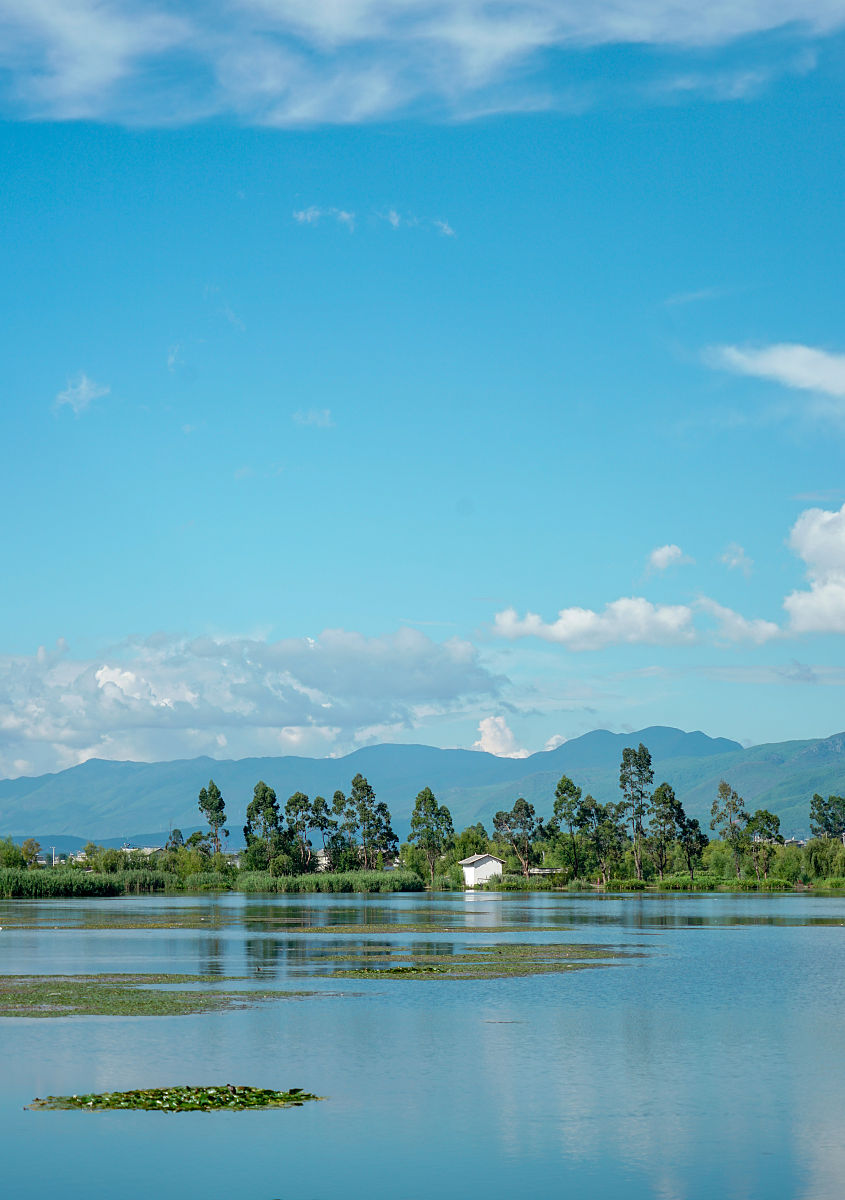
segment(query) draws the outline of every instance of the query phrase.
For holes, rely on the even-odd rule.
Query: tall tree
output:
[[[636,749],[629,747],[624,749],[620,766],[619,786],[622,793],[624,810],[630,823],[636,874],[638,879],[642,880],[642,849],[645,836],[644,821],[651,798],[649,790],[654,778],[651,755],[646,746],[641,742]]]
[[[773,846],[777,844],[783,844],[784,839],[780,832],[780,818],[766,809],[757,809],[748,820],[744,832],[747,838],[756,876],[759,882],[762,867],[764,880],[768,878],[768,870],[774,853]]]
[[[431,883],[433,888],[435,865],[454,839],[454,830],[451,815],[446,805],[438,805],[436,798],[430,788],[426,787],[417,795],[411,819],[409,841],[416,844],[424,854],[429,867]]]
[[[723,779],[719,784],[717,796],[712,805],[710,826],[732,848],[737,879],[741,877],[741,854],[746,845],[745,831],[748,820],[748,815],[743,798]]]
[[[523,876],[528,878],[532,855],[532,842],[539,835],[541,826],[536,817],[534,806],[520,797],[510,811],[498,811],[493,818],[494,835],[509,844],[519,860],[521,865]]]
[[[200,791],[198,799],[198,807],[205,818],[211,830],[215,853],[219,853],[221,848],[220,836],[221,830],[226,837],[229,833],[224,829],[226,818],[223,796],[214,781],[210,780],[207,788],[203,787]]]
[[[288,830],[295,842],[299,855],[301,872],[307,871],[310,865],[311,857],[311,845],[308,839],[308,832],[313,819],[312,807],[309,797],[298,790],[287,799],[285,806],[285,814]]]
[[[703,852],[709,840],[706,834],[701,828],[699,821],[694,818],[689,818],[681,809],[682,815],[678,828],[678,840],[685,857],[690,877],[690,882],[694,883],[694,868],[700,862]]]
[[[579,804],[583,793],[568,776],[563,775],[556,786],[553,813],[553,821],[559,828],[562,823],[566,826],[569,832],[574,868],[574,878],[580,878],[577,839],[575,828]]]
[[[398,848],[398,840],[392,828],[389,809],[384,802],[376,802],[374,791],[366,778],[359,773],[353,778],[348,804],[354,814],[361,840],[361,855],[365,869],[376,869],[379,854],[394,853]]]
[[[663,878],[672,845],[675,840],[681,823],[684,817],[683,809],[669,783],[663,782],[655,790],[651,800],[649,846],[661,882]]]
[[[332,815],[332,811],[324,797],[318,795],[313,799],[311,816],[312,826],[321,834],[323,849],[326,850],[329,839],[337,831],[338,825]]]
[[[626,817],[624,802],[602,804],[588,794],[580,804],[576,816],[577,828],[582,831],[597,861],[602,884],[607,887],[613,866],[620,858],[626,839],[624,824]]]
[[[275,792],[263,781],[259,781],[254,787],[254,795],[246,810],[246,821],[243,832],[248,851],[253,851],[253,858],[269,868],[270,863],[278,849],[280,839],[279,808]]]
[[[817,792],[812,799],[810,809],[810,828],[813,836],[819,838],[836,838],[845,839],[845,797],[833,795],[829,795],[826,800]]]

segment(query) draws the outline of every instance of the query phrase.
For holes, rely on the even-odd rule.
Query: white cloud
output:
[[[447,221],[439,219],[435,219],[433,223],[437,229],[443,236],[452,237],[456,236],[455,230]]]
[[[695,561],[685,554],[677,544],[668,544],[656,548],[650,553],[648,563],[650,569],[656,571],[665,571],[669,566],[689,564]]]
[[[326,630],[316,638],[295,638],[271,642],[255,638],[184,638],[163,634],[132,640],[95,659],[75,659],[64,644],[32,656],[0,657],[0,775],[15,773],[14,761],[26,759],[37,772],[60,769],[93,757],[150,760],[220,754],[224,746],[228,757],[296,752],[319,755],[353,747],[377,727],[399,732],[416,726],[423,714],[463,713],[478,702],[495,700],[505,682],[482,666],[474,646],[457,638],[436,643],[418,630],[406,628],[377,638],[342,630]]]
[[[741,642],[750,641],[757,644],[762,644],[782,635],[783,631],[778,624],[761,618],[747,618],[709,598],[703,597],[698,600],[698,607],[717,621],[718,625],[717,633],[719,637],[730,641]]]
[[[335,423],[332,417],[331,410],[327,409],[311,409],[307,410],[299,410],[294,413],[292,419],[297,425],[304,426],[310,426],[318,428],[328,428],[333,427]]]
[[[845,633],[845,503],[837,512],[814,508],[807,510],[799,516],[790,533],[789,547],[805,562],[810,585],[809,590],[792,592],[784,601],[784,607],[788,613],[791,631],[798,633]]]
[[[479,739],[473,743],[472,749],[486,752],[498,756],[519,759],[528,757],[530,751],[518,747],[515,736],[508,726],[504,717],[498,716],[491,716],[481,720],[478,725]]]
[[[563,735],[557,734],[548,738],[544,746],[545,751],[550,751],[555,749],[567,742],[569,740]]]
[[[746,553],[743,547],[736,542],[732,542],[725,548],[719,560],[731,570],[740,570],[747,578],[752,574],[753,561]]]
[[[725,346],[708,351],[707,358],[711,363],[744,375],[771,380],[790,388],[811,391],[838,399],[845,398],[845,355],[837,354],[800,344],[782,343],[756,349]]]
[[[778,29],[790,47],[838,30],[845,22],[841,0],[717,0],[700,6],[671,0],[459,0],[238,0],[189,0],[177,6],[165,0],[4,0],[0,5],[0,68],[5,68],[6,108],[40,118],[88,118],[164,124],[227,114],[246,122],[284,126],[321,122],[348,123],[387,118],[421,108],[457,114],[555,107],[572,88],[571,78],[558,85],[546,69],[550,50],[578,54],[591,47],[628,45],[694,53],[691,71],[676,70],[663,88],[674,94],[692,91],[719,99],[745,96],[766,81],[773,68],[757,59],[709,75],[700,69],[701,51]]]
[[[88,409],[92,401],[110,394],[110,386],[98,384],[84,373],[80,373],[74,381],[69,381],[65,389],[57,394],[55,400],[57,407],[68,405],[77,417]]]
[[[311,206],[305,209],[293,211],[292,217],[298,224],[315,225],[325,218],[329,218],[346,227],[351,233],[355,229],[355,213],[335,207],[322,208]]]
[[[529,612],[521,619],[512,607],[496,614],[494,627],[497,634],[510,639],[532,636],[563,645],[574,651],[593,650],[616,644],[636,644],[669,645],[695,641],[691,609],[684,605],[657,605],[641,597],[622,598],[607,604],[602,612],[578,607],[561,609],[555,622],[545,623],[539,615]]]

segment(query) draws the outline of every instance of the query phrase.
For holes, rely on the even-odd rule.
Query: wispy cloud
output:
[[[5,111],[42,118],[115,120],[149,124],[172,124],[226,114],[245,122],[275,126],[373,121],[421,110],[459,116],[554,107],[565,100],[573,85],[547,71],[549,51],[582,55],[586,48],[628,45],[653,49],[654,75],[661,75],[660,56],[693,51],[695,67],[674,70],[656,90],[664,95],[698,94],[717,99],[743,98],[766,84],[774,68],[757,60],[708,72],[701,67],[702,55],[727,44],[780,29],[795,63],[810,62],[799,50],[845,25],[845,13],[837,0],[759,0],[755,3],[682,4],[674,0],[510,0],[332,0],[188,0],[177,7],[166,0],[3,0],[0,10],[0,66],[5,67]]]
[[[740,570],[746,577],[750,577],[753,567],[753,561],[740,544],[733,542],[728,545],[720,556],[720,561],[731,570]]]
[[[300,426],[309,426],[317,428],[331,428],[335,424],[330,409],[317,409],[299,410],[294,413],[292,417],[294,423]]]
[[[845,354],[833,353],[798,343],[780,343],[758,348],[744,348],[730,345],[713,348],[706,352],[705,358],[709,364],[744,375],[773,381],[789,388],[811,391],[838,399],[845,399]]]
[[[355,227],[355,213],[347,210],[335,207],[324,207],[310,206],[301,210],[295,210],[292,215],[297,223],[305,225],[315,225],[325,219],[331,219],[344,226],[352,233]]]
[[[110,386],[99,384],[82,372],[73,380],[68,381],[66,388],[55,396],[56,407],[69,406],[77,417],[87,410],[93,401],[110,394]]]

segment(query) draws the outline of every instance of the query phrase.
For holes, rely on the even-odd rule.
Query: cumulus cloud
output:
[[[735,542],[728,545],[720,556],[720,561],[731,570],[740,570],[747,578],[751,575],[753,567],[753,561],[746,553],[743,547]]]
[[[494,624],[495,632],[504,638],[513,639],[532,636],[563,645],[574,651],[595,650],[618,644],[670,645],[695,641],[695,632],[692,626],[692,610],[688,606],[655,604],[641,597],[631,597],[609,602],[601,612],[579,607],[561,609],[555,622],[546,623],[539,615],[529,612],[522,619],[512,607],[496,614]]]
[[[68,405],[77,417],[86,410],[94,400],[110,394],[110,386],[98,384],[84,373],[80,373],[75,380],[68,381],[66,388],[57,394],[55,400],[57,407]]]
[[[691,564],[694,560],[685,554],[677,544],[668,544],[656,548],[650,553],[648,563],[649,568],[654,571],[663,571],[673,565]]]
[[[548,738],[544,746],[545,751],[550,751],[555,749],[567,742],[569,740],[563,735],[557,734]]]
[[[809,590],[795,590],[783,601],[792,631],[798,633],[845,633],[845,503],[839,510],[831,511],[815,508],[808,509],[799,516],[790,533],[789,546],[806,564]]]
[[[472,749],[486,752],[498,756],[519,759],[528,757],[530,751],[518,747],[515,736],[503,716],[491,716],[481,720],[478,725],[479,739],[473,743]]]
[[[691,72],[675,71],[663,88],[730,99],[745,96],[766,81],[772,69],[755,61],[710,75],[700,72],[701,51],[779,29],[787,46],[798,47],[844,26],[845,15],[838,0],[762,0],[743,4],[722,0],[700,6],[673,0],[507,0],[295,0],[189,0],[178,7],[164,0],[4,0],[0,6],[0,67],[4,67],[6,108],[39,118],[88,118],[164,124],[226,114],[244,121],[280,126],[382,119],[422,108],[455,113],[518,111],[559,104],[561,87],[547,68],[550,51],[577,54],[582,64],[584,49],[617,45],[647,46],[656,52],[693,50]]]
[[[482,666],[474,646],[457,638],[437,643],[418,630],[407,628],[377,638],[342,630],[325,630],[319,637],[266,641],[255,638],[191,638],[160,635],[130,641],[96,659],[75,659],[64,644],[35,655],[0,658],[0,774],[15,774],[15,760],[27,760],[39,772],[64,768],[92,757],[149,760],[219,754],[224,746],[229,757],[294,752],[323,755],[373,739],[372,730],[402,732],[429,714],[460,712],[478,702],[496,699],[505,681]]]
[[[783,343],[755,349],[725,346],[709,351],[708,358],[711,363],[744,375],[771,380],[790,388],[811,391],[838,399],[845,399],[845,355],[837,354],[800,344]]]

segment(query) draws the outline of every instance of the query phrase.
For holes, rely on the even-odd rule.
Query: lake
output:
[[[0,1177],[7,1197],[240,1198],[247,1200],[417,1200],[535,1195],[674,1200],[832,1198],[845,1195],[845,898],[806,895],[504,894],[435,893],[426,895],[150,897],[92,901],[0,902],[0,974],[181,973],[244,977],[236,988],[275,987],[315,993],[228,1011],[184,1016],[0,1018]],[[24,1112],[33,1097],[175,1084],[228,1082],[313,1091],[327,1099],[298,1109],[232,1113]],[[459,979],[338,977],[343,968],[415,950],[437,958],[502,943],[603,946],[609,956],[567,973]],[[141,921],[159,928],[120,928]]]

